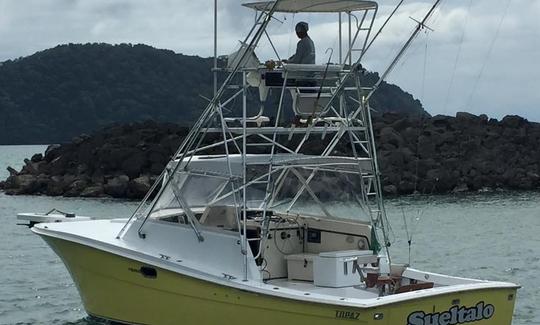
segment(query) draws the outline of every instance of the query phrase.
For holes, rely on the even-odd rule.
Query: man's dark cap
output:
[[[307,22],[300,21],[302,22],[297,23],[295,29],[296,32],[307,32],[309,30],[309,26]]]

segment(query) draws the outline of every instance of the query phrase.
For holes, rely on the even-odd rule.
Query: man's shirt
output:
[[[288,63],[299,64],[315,64],[315,49],[314,44],[310,37],[306,36],[300,40],[297,44],[296,53],[288,59]]]

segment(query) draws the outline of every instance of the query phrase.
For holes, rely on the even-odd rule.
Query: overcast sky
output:
[[[433,114],[453,115],[458,111],[467,111],[477,114],[487,113],[490,117],[500,118],[508,114],[517,114],[534,121],[540,120],[540,0],[444,0],[428,25],[435,31],[422,33],[389,78],[390,82],[396,83],[422,101],[427,111]],[[150,1],[128,0],[0,0],[0,61],[29,55],[37,51],[66,43],[106,42],[111,43],[142,43],[183,53],[204,56],[212,56],[213,0],[158,0]],[[336,15],[291,15],[277,14],[277,18],[283,22],[273,21],[270,32],[282,57],[292,54],[297,40],[293,32],[295,23],[302,19],[310,22],[310,33],[317,46],[317,61],[322,62],[327,60],[326,48],[332,47],[336,59],[338,43]],[[430,1],[406,0],[404,5],[369,52],[364,65],[370,70],[383,71],[416,26],[410,17],[420,20],[430,7]],[[221,0],[219,5],[220,35],[219,54],[226,54],[235,50],[255,19],[252,10],[238,6],[243,0]],[[380,25],[398,1],[383,0],[376,25]],[[276,58],[267,42],[263,42],[257,50],[259,59]]]

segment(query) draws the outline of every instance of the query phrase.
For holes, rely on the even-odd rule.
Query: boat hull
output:
[[[45,240],[63,260],[78,289],[87,313],[92,316],[130,324],[254,324],[300,324],[319,325],[360,323],[358,324],[416,325],[439,324],[476,324],[507,325],[511,324],[516,292],[516,288],[499,288],[458,292],[416,299],[369,308],[332,305],[283,298],[251,292],[209,282],[151,266],[130,259],[66,240],[42,235]]]

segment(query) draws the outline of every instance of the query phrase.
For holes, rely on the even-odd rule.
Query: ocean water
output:
[[[405,197],[386,201],[394,239],[391,251],[396,262],[409,262],[408,238],[412,238],[410,261],[414,267],[435,272],[460,276],[514,282],[523,286],[519,291],[513,324],[540,324],[540,235],[540,193],[530,192],[503,192],[456,196],[431,196]],[[137,202],[105,199],[81,199],[20,196],[12,197],[0,193],[0,294],[0,324],[98,324],[87,318],[77,291],[61,261],[38,236],[32,234],[28,228],[16,225],[15,215],[19,212],[45,212],[54,208],[79,214],[108,218],[129,216]],[[9,173],[4,169],[9,165],[17,169],[21,167],[24,158],[45,150],[45,146],[0,146],[0,178],[4,179]]]

